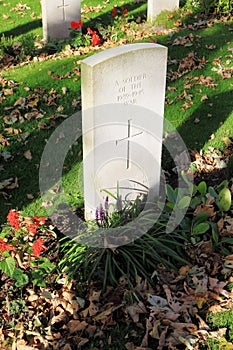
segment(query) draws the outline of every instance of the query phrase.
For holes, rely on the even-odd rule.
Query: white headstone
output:
[[[163,11],[167,10],[171,11],[179,7],[179,0],[148,0],[147,9],[147,19],[148,21],[152,21],[155,20],[156,16]]]
[[[112,48],[84,59],[81,66],[83,151],[85,214],[86,219],[93,219],[95,215],[95,210],[106,198],[105,189],[116,195],[117,191],[125,199],[135,199],[137,195],[148,194],[148,188],[151,195],[158,194],[158,188],[160,179],[161,161],[161,153],[165,91],[167,58],[167,48],[158,44],[146,43],[139,43]]]
[[[42,13],[43,33],[45,41],[52,39],[65,39],[69,37],[69,30],[71,21],[79,21],[81,17],[81,13],[80,4],[81,0],[41,0],[42,9]]]

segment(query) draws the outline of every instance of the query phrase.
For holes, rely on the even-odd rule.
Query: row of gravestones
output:
[[[50,39],[62,39],[70,37],[69,36],[70,21],[76,21],[80,20],[81,16],[81,9],[80,0],[41,0],[42,8],[42,14],[43,28],[44,38],[46,41]],[[148,14],[147,12],[148,21],[153,21],[160,12],[164,10],[171,10],[175,8],[179,7],[179,0],[148,0]]]

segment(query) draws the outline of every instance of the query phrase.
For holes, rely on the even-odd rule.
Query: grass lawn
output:
[[[40,196],[39,185],[39,169],[41,157],[47,140],[58,125],[81,108],[80,62],[88,55],[113,46],[136,42],[156,42],[168,47],[167,83],[166,90],[165,117],[179,132],[190,152],[205,152],[211,147],[223,151],[226,146],[232,147],[233,129],[233,39],[233,18],[205,19],[191,16],[189,12],[185,13],[182,9],[178,12],[161,14],[155,24],[146,23],[146,3],[142,1],[110,1],[103,2],[87,0],[82,1],[82,16],[84,32],[88,26],[98,31],[104,41],[99,47],[72,48],[69,41],[63,42],[53,42],[43,46],[42,39],[41,14],[40,1],[29,0],[24,4],[14,0],[7,3],[0,2],[2,18],[0,25],[2,38],[0,44],[0,85],[0,223],[5,223],[8,212],[12,208],[21,211],[25,216],[47,215]],[[74,210],[83,207],[82,182],[76,175],[82,171],[82,143],[79,139],[67,155],[63,171],[63,185],[68,202]],[[97,320],[104,323],[103,318],[107,317],[106,331],[109,335],[97,343],[104,349],[123,349],[126,343],[129,350],[134,350],[133,342],[139,346],[143,341],[146,317],[140,322],[135,322],[136,326],[129,322],[117,325],[113,333],[111,320],[104,314]],[[123,6],[129,11],[125,21],[120,24],[113,20],[111,12],[114,6]],[[230,329],[230,339],[222,335],[224,346],[220,349],[227,349],[228,344],[226,339],[232,340],[230,322],[216,321],[211,315],[209,319],[215,331],[216,324]],[[204,298],[212,301],[213,290],[207,296],[199,295],[197,307],[202,315],[206,314],[207,306]],[[160,272],[165,284],[177,278],[180,289],[183,275],[167,275],[161,268]],[[122,289],[111,295],[114,304],[119,296],[124,299],[124,305],[130,304],[131,292],[122,295]],[[140,349],[155,348],[159,338],[154,324],[152,339]],[[185,273],[192,281],[192,287],[196,294],[199,285],[192,270],[187,269]],[[25,49],[18,58],[12,48],[15,42],[22,42]],[[99,310],[106,311],[101,305],[110,297],[105,295],[102,300],[94,299],[91,291],[88,303],[99,302]],[[97,341],[93,340],[86,345],[80,346],[84,349],[95,349]],[[19,298],[13,306],[18,310],[25,309]],[[141,297],[148,292],[147,286],[140,286],[139,282]],[[47,304],[51,303],[48,296],[52,289],[43,291]],[[163,167],[171,171],[169,162],[163,158]],[[220,344],[213,339],[211,347],[216,350]],[[132,316],[132,309],[125,308],[128,319]],[[118,337],[125,327],[123,343]],[[66,293],[62,286],[58,293]],[[182,21],[183,25],[177,24],[178,19]],[[166,289],[162,293],[168,297]],[[90,338],[92,334],[91,326],[89,330]],[[156,287],[159,294],[162,288]],[[119,310],[118,318],[123,317]],[[204,272],[203,279],[208,279]],[[202,303],[206,309],[202,311]],[[102,336],[99,331],[97,338]],[[13,330],[16,324],[11,324]],[[76,290],[81,286],[75,285]],[[35,47],[31,44],[35,40]],[[137,308],[136,315],[140,314]],[[67,350],[72,348],[61,348]]]

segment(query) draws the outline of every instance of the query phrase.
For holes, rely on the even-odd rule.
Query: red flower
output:
[[[11,209],[8,214],[7,216],[7,220],[12,227],[16,230],[18,230],[20,228],[20,224],[18,220],[19,218],[19,213],[13,209]]]
[[[32,249],[33,253],[32,254],[37,257],[40,258],[40,255],[42,251],[47,250],[49,249],[43,245],[43,240],[40,238],[39,237],[33,245],[32,244]]]
[[[91,40],[91,44],[94,46],[99,45],[101,41],[99,36],[97,35],[99,34],[94,33]]]
[[[36,231],[37,225],[35,224],[30,224],[29,226],[28,224],[28,229],[30,233],[35,234],[37,233],[37,229]]]
[[[124,15],[128,14],[128,10],[126,9],[124,9],[123,12]]]
[[[0,252],[9,251],[14,250],[15,248],[15,247],[10,245],[3,241],[4,240],[0,238]]]
[[[92,35],[97,32],[94,32],[89,26],[87,29],[87,33],[91,35]]]
[[[117,9],[115,6],[112,10],[112,17],[115,17],[117,13]]]
[[[78,23],[81,29],[82,25],[83,27],[83,22],[80,20],[79,19]]]
[[[77,22],[73,21],[72,20],[70,24],[72,29],[80,29],[83,25],[82,21],[80,20]]]
[[[34,216],[32,217],[34,221],[36,226],[44,225],[46,221],[46,217],[42,217]]]

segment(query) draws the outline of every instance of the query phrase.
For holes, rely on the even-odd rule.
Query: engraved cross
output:
[[[130,163],[130,142],[132,138],[137,136],[143,133],[144,132],[139,132],[135,134],[132,135],[131,132],[132,125],[131,124],[132,119],[129,119],[128,121],[127,132],[127,136],[121,139],[117,140],[116,141],[116,146],[119,144],[117,143],[127,140],[127,158],[126,169],[129,169]]]
[[[62,5],[56,7],[59,8],[63,9],[63,21],[67,20],[66,19],[66,11],[65,11],[67,6],[68,7],[71,5],[67,4],[66,5],[66,0],[62,0]]]

